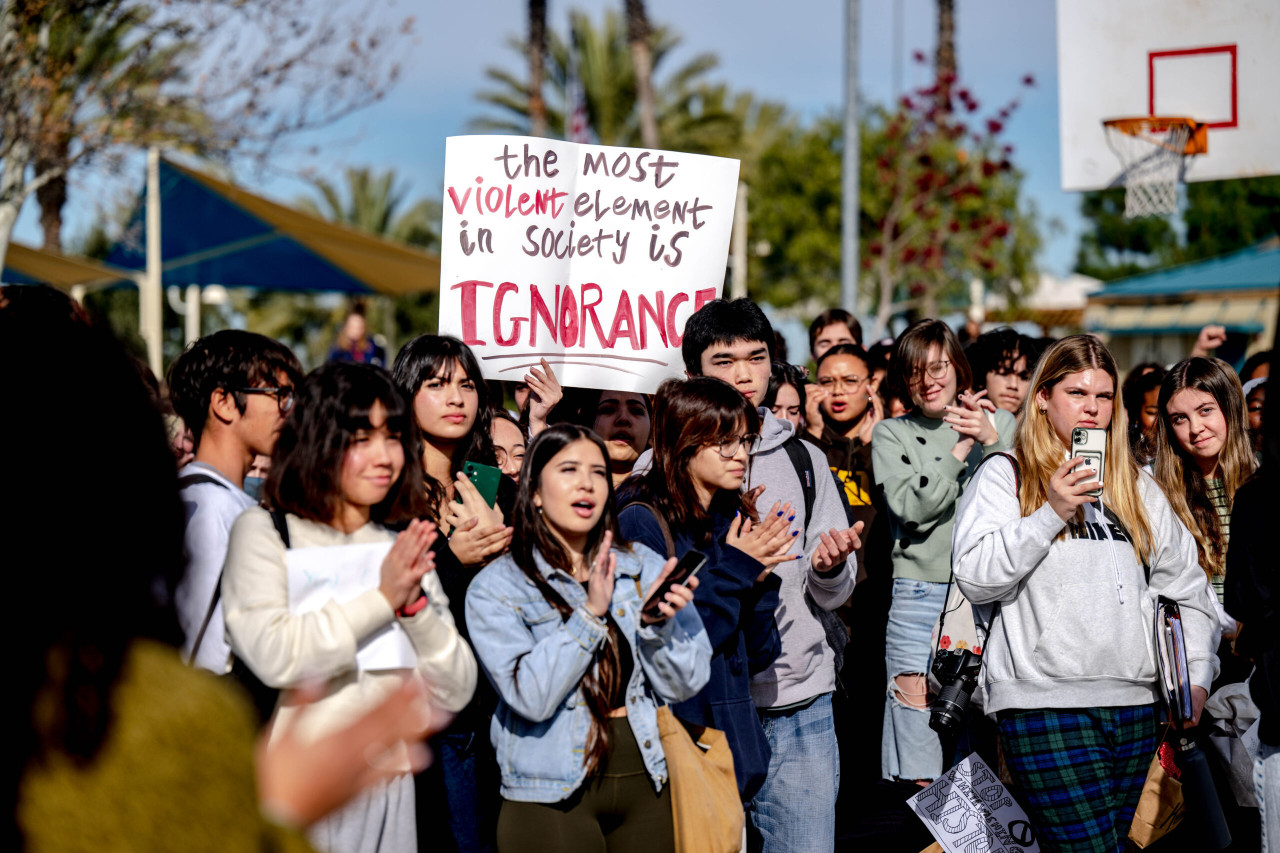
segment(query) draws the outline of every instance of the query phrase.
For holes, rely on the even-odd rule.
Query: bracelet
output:
[[[419,589],[420,594],[417,599],[396,611],[396,615],[401,618],[408,618],[416,615],[424,609],[430,601],[425,591]]]

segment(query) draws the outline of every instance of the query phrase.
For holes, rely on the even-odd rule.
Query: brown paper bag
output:
[[[1144,787],[1133,819],[1128,837],[1140,848],[1146,848],[1174,829],[1181,821],[1186,812],[1181,783],[1166,771],[1160,760],[1159,748],[1152,760]]]

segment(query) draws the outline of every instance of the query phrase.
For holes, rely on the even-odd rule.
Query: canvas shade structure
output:
[[[201,172],[165,160],[153,151],[148,162],[148,187],[143,199],[156,204],[139,204],[125,235],[112,249],[107,262],[131,270],[146,271],[140,284],[144,302],[153,303],[156,314],[142,326],[150,350],[154,336],[153,369],[159,369],[159,294],[164,285],[189,286],[217,285],[279,291],[398,295],[438,290],[440,269],[438,257],[285,206]],[[148,265],[148,234],[157,231],[159,250]],[[198,301],[188,298],[189,310],[198,310]]]
[[[10,242],[7,249],[4,268],[0,278],[3,282],[13,284],[47,284],[64,291],[72,291],[79,288],[95,287],[134,282],[135,272],[109,266],[84,258],[62,254],[51,250],[31,248],[16,242]]]

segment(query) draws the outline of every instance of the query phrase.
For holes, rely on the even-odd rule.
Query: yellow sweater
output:
[[[265,821],[258,808],[254,767],[255,723],[245,702],[208,673],[183,666],[175,650],[151,641],[137,641],[131,649],[112,697],[113,721],[100,751],[88,767],[78,767],[61,754],[32,765],[22,780],[17,817],[30,853],[81,851],[97,853],[116,851],[311,851],[303,836]]]

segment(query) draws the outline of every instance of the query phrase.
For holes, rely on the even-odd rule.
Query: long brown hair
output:
[[[1196,539],[1199,563],[1210,578],[1224,575],[1227,542],[1217,511],[1209,499],[1206,479],[1196,464],[1190,459],[1173,432],[1167,407],[1173,396],[1188,388],[1208,393],[1223,412],[1227,429],[1224,446],[1217,459],[1229,507],[1238,487],[1252,475],[1255,465],[1248,437],[1244,395],[1239,379],[1227,364],[1217,359],[1193,357],[1180,362],[1171,369],[1161,385],[1158,401],[1159,415],[1155,433],[1155,457],[1153,465],[1155,477],[1179,518]]]
[[[608,455],[603,441],[591,430],[574,424],[562,423],[543,430],[529,445],[522,468],[516,502],[513,512],[515,532],[510,553],[516,564],[566,622],[574,610],[539,570],[534,555],[537,551],[551,567],[571,571],[572,562],[562,543],[548,527],[533,498],[540,487],[542,471],[554,456],[577,440],[589,440],[598,447],[607,467]],[[581,688],[592,718],[584,758],[589,778],[600,770],[611,746],[609,719],[610,699],[616,694],[621,679],[620,637],[617,625],[606,612],[607,638],[593,653],[593,659],[582,679]],[[619,533],[612,478],[606,475],[607,497],[601,519],[588,535],[583,563],[590,565],[596,558],[605,533],[613,532],[613,548],[629,551],[629,546]],[[523,659],[523,654],[514,664],[517,671]]]
[[[747,434],[758,434],[760,421],[758,412],[741,393],[722,380],[706,377],[696,377],[687,380],[669,379],[661,385],[655,400],[652,439],[653,458],[649,471],[642,476],[640,485],[647,493],[645,497],[673,528],[686,529],[705,541],[712,533],[709,514],[698,502],[688,467],[693,456],[706,446],[719,443],[744,429]],[[756,520],[755,507],[740,494],[736,499],[738,509],[749,518]]]
[[[1019,417],[1015,441],[1015,452],[1021,472],[1019,494],[1020,509],[1023,516],[1029,516],[1048,501],[1050,479],[1066,458],[1067,447],[1057,435],[1040,405],[1039,393],[1050,396],[1054,387],[1069,375],[1092,369],[1103,369],[1112,379],[1114,388],[1118,388],[1118,374],[1114,358],[1101,342],[1089,335],[1074,335],[1059,340],[1049,346],[1041,357],[1031,380],[1027,401]],[[1106,504],[1129,534],[1138,561],[1147,565],[1154,554],[1155,540],[1140,493],[1138,479],[1142,475],[1132,456],[1127,436],[1124,407],[1115,402],[1107,431],[1107,443],[1102,486]],[[1082,517],[1082,510],[1077,510],[1077,517]]]

